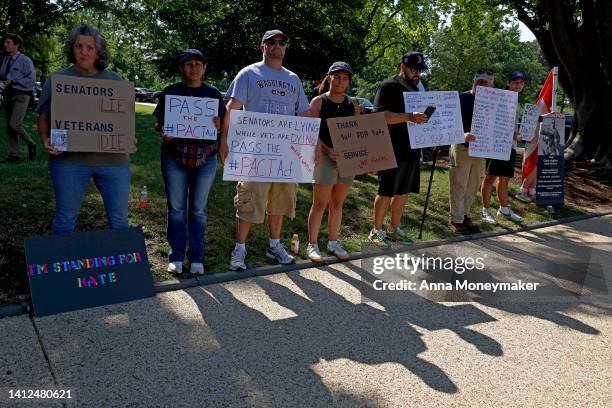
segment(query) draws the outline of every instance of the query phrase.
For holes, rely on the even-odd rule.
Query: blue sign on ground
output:
[[[25,247],[27,262],[27,270],[35,315],[42,316],[68,311],[144,298],[153,296],[155,292],[149,266],[142,228],[138,227],[109,230],[40,237],[30,237],[25,240]]]

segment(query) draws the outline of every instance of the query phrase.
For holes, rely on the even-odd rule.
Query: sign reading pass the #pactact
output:
[[[54,139],[58,145],[58,150],[77,152],[132,153],[136,151],[135,136],[135,96],[133,83],[127,81],[94,79],[59,75],[52,75],[51,80],[52,88],[51,111],[51,129],[66,130],[65,138],[61,138],[57,133]]]
[[[364,174],[369,172],[383,170],[397,167],[396,161],[387,126],[384,112],[379,113],[327,119],[328,126],[333,143],[333,150],[339,154],[337,162],[339,172],[342,177]]]
[[[405,112],[424,112],[428,106],[434,106],[436,109],[433,114],[426,123],[418,124],[411,122],[407,122],[411,148],[420,148],[462,143],[464,142],[464,136],[458,92],[454,91],[432,91],[430,92],[404,92]]]
[[[217,130],[213,122],[213,118],[218,116],[219,100],[211,98],[191,97],[187,96],[165,95],[165,102],[164,129],[164,135],[180,138],[184,138],[208,140],[217,140]]]
[[[229,153],[224,163],[223,180],[300,183],[311,183],[314,170],[314,158],[320,125],[320,119],[262,113],[246,111],[232,110],[230,114],[230,122],[227,141],[229,149]]]

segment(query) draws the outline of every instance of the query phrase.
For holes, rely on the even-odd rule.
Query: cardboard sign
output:
[[[223,180],[298,183],[311,183],[313,178],[315,149],[317,144],[320,125],[320,119],[262,113],[246,111],[232,110],[230,114],[230,122],[227,141],[229,149],[229,153],[224,164]]]
[[[472,123],[471,132],[476,138],[475,142],[470,142],[468,154],[473,157],[478,157],[502,160],[506,161],[510,159],[516,122],[516,116],[518,105],[518,93],[510,91],[486,87],[477,86]]]
[[[404,92],[404,96],[405,112],[424,112],[428,106],[433,106],[437,108],[426,123],[422,124],[418,124],[411,122],[407,122],[410,144],[413,149],[420,148],[463,143],[464,141],[464,136],[458,92],[454,91],[434,91],[430,92]]]
[[[125,81],[95,79],[58,75],[52,75],[51,129],[67,130],[67,151],[78,152],[132,153],[136,151],[135,137],[135,96],[133,83]]]
[[[164,135],[180,138],[208,140],[217,140],[217,130],[213,122],[213,118],[218,116],[219,100],[211,98],[191,97],[187,96],[165,95],[165,102],[164,129]]]
[[[524,110],[521,121],[520,130],[520,136],[522,140],[527,141],[532,141],[536,134],[537,127],[539,118],[541,111],[541,107],[538,105],[529,104],[527,103]]]
[[[538,141],[538,160],[536,186],[536,205],[563,205],[564,201],[564,160],[565,138],[565,115],[562,113],[550,113],[543,116]]]
[[[385,118],[384,112],[379,113],[327,119],[327,122],[335,152],[339,154],[337,161],[339,173],[342,177],[351,176],[398,167],[396,161]]]
[[[40,237],[30,237],[25,240],[25,249],[27,261],[27,270],[35,315],[41,316],[154,296],[155,292],[149,266],[142,228],[133,226],[132,228],[109,230]]]

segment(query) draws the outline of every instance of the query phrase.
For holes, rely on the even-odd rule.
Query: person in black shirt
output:
[[[397,164],[397,168],[385,170],[378,172],[379,188],[374,204],[374,227],[369,236],[370,241],[380,246],[388,246],[387,239],[404,243],[412,242],[400,227],[400,221],[410,192],[418,193],[420,185],[420,161],[421,149],[411,149],[406,122],[406,118],[398,118],[398,121],[387,121]],[[403,55],[400,65],[400,73],[382,82],[377,91],[374,102],[375,110],[401,113],[405,113],[404,92],[416,92],[425,90],[420,81],[421,73],[427,69],[423,54],[419,52],[410,52]],[[424,113],[409,113],[407,119],[416,123],[423,123],[428,119]],[[387,231],[383,230],[384,217],[390,205],[391,209],[391,222]]]
[[[476,140],[471,131],[472,119],[477,86],[492,87],[494,80],[493,72],[486,69],[479,69],[475,74],[472,84],[472,89],[459,95],[461,113],[464,131],[465,143],[451,145],[449,153],[450,213],[449,227],[455,232],[466,234],[479,232],[478,226],[474,224],[469,216],[471,207],[474,202],[480,187],[480,179],[484,173],[485,159],[476,157],[472,157],[468,155],[469,142]]]
[[[221,119],[225,113],[222,95],[217,89],[203,82],[203,78],[207,64],[202,53],[196,49],[187,49],[179,55],[179,68],[183,77],[183,81],[169,86],[163,90],[158,104],[153,113],[157,117],[156,128],[162,138],[161,163],[167,199],[168,213],[167,235],[170,246],[168,273],[181,274],[187,244],[189,240],[189,251],[187,255],[190,265],[190,272],[196,274],[205,274],[203,265],[208,196],[215,178],[217,163],[217,142],[212,140],[174,138],[164,134],[165,95],[171,95],[212,98],[218,100],[218,117],[213,119],[219,133]]]

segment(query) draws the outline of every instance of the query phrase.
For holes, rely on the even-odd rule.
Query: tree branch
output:
[[[366,52],[367,51],[372,47],[379,42],[382,36],[382,34],[385,28],[388,23],[394,16],[398,14],[400,10],[398,9],[397,9],[386,18],[386,19],[379,29],[376,38],[369,44],[365,47]]]
[[[381,53],[374,58],[368,61],[367,64],[370,65],[374,64],[377,61],[384,56],[386,50],[391,47],[396,45],[400,45],[404,43],[397,41],[386,45],[381,52]]]

